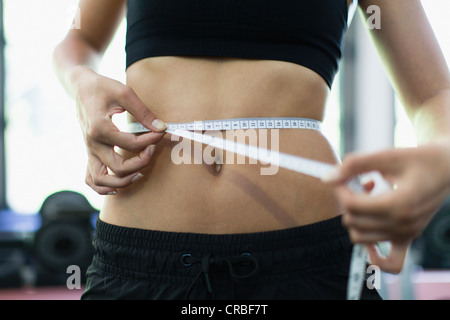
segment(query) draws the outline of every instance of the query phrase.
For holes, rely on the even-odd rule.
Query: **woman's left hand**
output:
[[[397,252],[406,251],[407,245],[421,234],[433,216],[439,209],[450,194],[450,143],[438,143],[420,146],[416,148],[394,149],[367,155],[360,155],[354,154],[345,158],[341,167],[337,168],[335,173],[324,181],[328,184],[335,186],[337,195],[346,212],[343,218],[344,225],[348,228],[351,239],[354,243],[371,244],[382,241],[391,241],[393,251]],[[356,194],[349,189],[346,182],[358,175],[378,170],[386,181],[391,184],[392,189],[378,195],[372,196],[368,193]],[[392,261],[398,261],[393,255],[384,260],[385,270],[391,272],[399,271]],[[375,258],[373,248],[368,251]]]

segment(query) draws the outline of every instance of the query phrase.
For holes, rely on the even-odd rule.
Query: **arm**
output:
[[[71,29],[65,38],[55,49],[53,59],[56,73],[62,84],[69,94],[75,98],[74,85],[75,87],[74,78],[78,69],[84,69],[82,67],[90,68],[96,71],[99,63],[111,40],[120,22],[124,15],[125,5],[126,1],[121,0],[105,1],[80,1],[79,6],[79,13],[80,29]]]
[[[156,120],[155,116],[139,99],[132,89],[114,80],[103,77],[96,72],[98,64],[109,44],[116,30],[124,15],[126,0],[80,0],[79,5],[80,20],[81,29],[71,29],[65,38],[55,49],[53,59],[56,73],[65,89],[76,101],[78,116],[85,140],[88,152],[88,165],[86,177],[86,183],[100,194],[115,194],[118,188],[124,188],[142,176],[139,171],[148,164],[154,149],[154,144],[161,139],[163,135],[161,131],[165,129],[165,124]],[[153,132],[137,136],[119,131],[112,121],[112,114],[129,111],[136,119]],[[115,146],[139,155],[129,159],[125,159],[113,150]]]
[[[382,28],[370,30],[370,34],[382,60],[397,94],[402,103],[409,118],[414,126],[417,138],[420,144],[450,139],[450,76],[448,67],[434,34],[419,0],[399,0],[395,1],[381,0],[360,0],[361,13],[366,16],[367,6],[376,5],[380,7],[382,18]]]
[[[388,271],[399,272],[406,247],[415,237],[419,236],[428,223],[450,193],[450,77],[446,63],[419,0],[360,0],[360,8],[363,15],[370,4],[380,6],[382,20],[381,29],[370,30],[371,36],[389,75],[392,83],[414,127],[419,144],[417,148],[389,150],[370,155],[352,155],[344,159],[342,166],[329,181],[336,186],[338,196],[348,212],[343,220],[348,229],[353,242],[368,243],[389,240],[393,243],[393,254],[386,260],[382,260],[375,256],[373,248],[369,251],[372,261]],[[353,176],[374,170],[379,171],[396,189],[378,196],[356,195],[346,188],[344,182]]]

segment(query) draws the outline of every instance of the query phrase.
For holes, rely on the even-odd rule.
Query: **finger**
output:
[[[150,161],[155,149],[155,145],[151,145],[145,148],[140,154],[130,158],[124,157],[115,151],[113,147],[108,146],[104,145],[99,145],[96,150],[96,157],[112,172],[119,177],[125,177],[131,174],[136,173],[145,167],[149,165]]]
[[[361,232],[373,231],[387,233],[391,235],[391,239],[394,237],[409,237],[418,236],[423,228],[420,226],[426,225],[427,221],[432,216],[428,215],[421,216],[420,214],[424,204],[417,204],[416,199],[412,199],[407,188],[400,189],[376,196],[370,196],[362,194],[355,194],[349,190],[345,186],[337,187],[336,194],[341,204],[346,213],[343,218],[343,222],[347,228],[354,228]]]
[[[95,147],[95,145],[101,143],[110,146],[116,146],[133,153],[138,153],[148,146],[156,143],[162,139],[165,133],[154,132],[150,132],[138,135],[131,133],[121,132],[110,119],[104,118],[103,120],[91,125],[88,131],[86,139],[89,146]]]
[[[150,132],[139,135],[132,134],[128,133],[118,132],[114,132],[111,137],[112,140],[107,144],[117,146],[124,150],[128,151],[132,153],[138,153],[148,146],[153,145],[160,141],[164,137],[165,133]]]
[[[342,218],[342,222],[345,227],[349,229],[354,229],[360,232],[380,232],[387,233],[392,231],[395,227],[393,223],[387,219],[376,216],[375,217],[362,214],[354,214],[351,212],[347,212],[349,213],[344,214]]]
[[[155,151],[156,145],[150,145],[143,150],[140,154],[130,158],[124,158],[114,151],[114,159],[116,160],[116,164],[110,167],[111,171],[120,177],[123,177],[139,171],[148,166]]]
[[[113,195],[117,194],[117,190],[113,188],[96,186],[90,173],[89,167],[87,167],[86,174],[85,183],[90,187],[96,192],[100,195]]]
[[[325,182],[331,184],[337,184],[344,183],[354,177],[361,174],[373,171],[378,171],[382,173],[398,169],[395,164],[396,153],[391,150],[371,154],[364,155],[358,154],[353,154],[346,157],[341,166],[338,166],[328,175],[322,179]]]
[[[167,129],[167,124],[160,120],[148,109],[131,88],[127,87],[122,88],[120,95],[119,93],[118,101],[120,105],[124,108],[140,123],[144,126],[152,131],[161,132]]]
[[[350,239],[352,243],[364,244],[377,243],[375,242],[389,241],[391,237],[390,233],[381,232],[369,231],[363,232],[359,230],[353,228],[349,228],[348,231]]]
[[[353,242],[365,242],[363,243],[382,241],[396,239],[417,238],[421,233],[429,221],[429,217],[419,218],[401,218],[394,214],[387,217],[377,216],[370,216],[365,213],[360,213],[348,212],[343,215],[342,220],[343,225],[348,229]]]
[[[409,246],[409,242],[397,243],[392,243],[390,252],[387,257],[383,257],[378,249],[375,245],[368,245],[367,250],[369,257],[370,262],[375,265],[379,266],[381,270],[390,273],[398,274],[402,271],[405,259]]]
[[[393,191],[391,191],[375,196],[365,193],[354,193],[347,185],[342,185],[335,188],[336,195],[343,207],[349,212],[356,215],[361,214],[378,217],[387,217],[395,206],[396,201],[398,201],[398,192],[395,196]]]
[[[144,176],[139,172],[128,175],[129,176],[120,177],[114,174],[110,174],[107,168],[99,159],[92,155],[89,160],[89,171],[92,178],[92,182],[94,186],[101,187],[105,187],[113,189],[122,188],[128,186]]]

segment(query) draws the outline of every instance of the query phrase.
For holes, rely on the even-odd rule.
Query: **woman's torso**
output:
[[[144,178],[119,191],[117,195],[106,197],[100,218],[106,222],[123,226],[166,231],[210,233],[245,233],[288,228],[320,221],[339,215],[341,211],[332,190],[322,184],[320,180],[280,168],[275,175],[261,175],[261,168],[269,165],[249,164],[248,158],[244,164],[227,164],[226,158],[219,173],[215,172],[215,166],[204,163],[175,165],[172,158],[172,149],[180,141],[171,141],[171,134],[166,134],[162,141],[158,143],[150,165],[142,171]],[[228,58],[184,57],[154,57],[138,61],[127,69],[127,85],[133,89],[148,108],[165,122],[176,122],[253,117],[300,117],[322,120],[326,101],[329,91],[326,83],[318,74],[304,67],[289,62]],[[279,151],[336,164],[339,160],[326,138],[319,131],[299,129],[279,129],[279,139],[272,140],[269,132],[268,140],[279,144]]]

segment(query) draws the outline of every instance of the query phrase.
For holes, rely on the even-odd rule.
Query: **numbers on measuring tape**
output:
[[[167,125],[168,129],[173,130],[179,129],[192,131],[196,130],[200,131],[225,130],[235,130],[258,129],[304,129],[321,131],[321,125],[319,121],[311,119],[289,117],[291,118],[247,118],[218,120],[198,121],[183,123],[168,123]],[[127,132],[134,133],[142,133],[151,131],[139,123],[136,122],[128,124]]]

